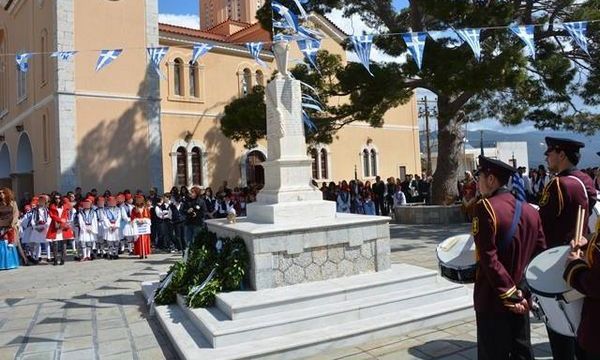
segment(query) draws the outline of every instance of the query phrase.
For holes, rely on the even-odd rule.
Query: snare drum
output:
[[[552,330],[566,336],[575,337],[581,318],[584,296],[570,287],[563,279],[563,274],[566,267],[566,258],[570,250],[570,246],[561,246],[546,250],[534,258],[528,266],[525,275],[526,281],[533,295],[532,299],[540,308],[533,313],[539,318],[543,320]]]
[[[594,208],[592,210],[588,221],[588,225],[590,233],[593,233],[599,230],[598,227],[598,223],[600,216],[600,201],[597,201]]]
[[[475,282],[477,264],[476,263],[475,245],[473,236],[469,234],[462,234],[448,238],[438,245],[436,251],[440,269],[441,276],[453,282],[464,284]]]

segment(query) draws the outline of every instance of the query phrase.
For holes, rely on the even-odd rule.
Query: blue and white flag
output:
[[[302,110],[302,118],[304,123],[307,127],[310,133],[311,132],[315,132],[317,129],[316,125],[314,123],[308,114],[305,110]]]
[[[96,67],[96,72],[97,72],[114,61],[121,54],[123,50],[121,49],[115,49],[111,50],[102,50],[98,59]]]
[[[469,44],[476,58],[479,62],[481,60],[481,56],[480,35],[481,29],[477,28],[477,29],[468,28],[466,29],[459,29],[455,31],[465,42]]]
[[[299,27],[298,25],[298,32],[295,36],[298,38],[304,39],[308,39],[317,40],[323,38],[323,35],[318,31],[300,25]]]
[[[166,78],[160,70],[160,64],[161,62],[168,52],[169,48],[167,47],[151,47],[146,49],[151,62],[157,74],[161,77]]]
[[[246,43],[246,46],[248,50],[252,56],[260,66],[265,67],[267,67],[265,62],[260,59],[259,56],[263,46],[263,43],[259,42],[249,42],[251,43]]]
[[[300,16],[300,18],[305,19],[307,18],[307,14],[300,1],[298,0],[294,0],[294,2],[296,6],[298,9]],[[307,0],[306,2],[308,2]]]
[[[321,46],[321,41],[313,39],[301,39],[296,41],[300,51],[304,54],[304,55],[314,69],[318,69],[316,64],[317,54]]]
[[[533,59],[535,59],[535,53],[534,30],[534,25],[526,25],[524,26],[510,26],[510,30],[520,38],[525,44],[529,50]]]
[[[351,41],[354,47],[354,50],[358,57],[360,61],[370,74],[374,76],[370,70],[370,52],[372,44],[372,40],[373,36],[371,35],[363,35],[361,36],[350,36]]]
[[[587,39],[586,35],[587,29],[587,22],[583,21],[578,22],[573,22],[563,23],[563,27],[569,34],[578,46],[585,52],[589,55]]]
[[[526,199],[525,188],[523,179],[518,173],[514,172],[511,178],[511,184],[512,190],[518,200],[525,201]]]
[[[421,70],[422,66],[422,62],[427,35],[427,33],[423,32],[413,32],[411,33],[407,33],[402,35],[408,49],[413,59],[416,63],[419,70]]]
[[[19,71],[26,73],[27,72],[29,68],[29,64],[28,62],[30,58],[33,55],[30,53],[24,53],[16,55],[16,61]]]
[[[78,51],[56,51],[58,52],[54,52],[49,56],[65,61],[71,60],[77,52]]]
[[[284,6],[278,2],[272,0],[272,6],[273,12],[279,14],[283,19],[283,21],[277,22],[273,22],[274,26],[279,28],[290,29],[296,32],[298,31],[299,23],[298,17],[288,8]]]
[[[452,29],[445,29],[447,30],[435,31],[429,31],[428,34],[434,41],[438,42],[442,41],[446,41],[445,47],[450,48],[456,48],[461,46],[465,43],[459,35]]]
[[[203,56],[213,48],[213,45],[205,43],[199,43],[194,45],[193,50],[192,63],[196,62],[201,56]]]

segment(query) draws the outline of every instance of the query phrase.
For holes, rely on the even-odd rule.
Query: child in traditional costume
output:
[[[151,253],[151,241],[149,228],[151,228],[151,216],[149,208],[145,205],[145,200],[143,195],[136,195],[135,200],[135,206],[131,213],[131,219],[133,223],[134,230],[137,235],[134,247],[134,255],[138,255],[140,258],[147,258],[147,255]]]
[[[80,204],[80,210],[78,213],[78,220],[80,231],[78,239],[82,250],[82,256],[81,261],[85,261],[92,260],[92,249],[97,239],[98,233],[98,218],[95,210],[91,208],[92,204],[92,198],[85,198]]]
[[[74,234],[71,222],[71,205],[69,199],[65,197],[57,203],[51,205],[49,211],[51,222],[46,236],[48,240],[52,242],[52,246],[54,255],[53,266],[58,264],[63,265],[66,257],[66,248],[69,240],[74,240]]]
[[[109,196],[108,201],[108,206],[105,210],[104,225],[104,238],[107,243],[109,253],[108,257],[110,260],[114,259],[118,259],[118,251],[119,245],[121,238],[120,226],[121,220],[121,213],[120,209],[116,205],[116,198],[113,196]]]
[[[50,223],[49,211],[47,205],[49,199],[47,195],[40,195],[38,199],[38,205],[32,210],[31,225],[32,230],[29,236],[30,243],[33,244],[32,256],[37,262],[41,261],[42,251],[42,246],[47,245],[47,239],[46,237]],[[47,253],[48,261],[50,261],[51,253],[48,248]]]
[[[134,209],[132,194],[128,193],[124,195],[125,202],[121,206],[121,226],[122,236],[124,237],[124,241],[123,248],[126,245],[129,255],[133,255],[133,244],[135,239],[135,235],[133,223],[131,217],[132,210]]]

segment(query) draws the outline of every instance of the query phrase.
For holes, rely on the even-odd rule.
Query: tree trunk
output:
[[[461,116],[456,113],[451,114],[439,104],[438,109],[439,114],[438,119],[438,151],[436,165],[436,169],[433,175],[432,192],[432,203],[438,205],[453,203],[458,195],[458,182],[459,161],[462,154],[463,134],[460,125],[459,119]]]

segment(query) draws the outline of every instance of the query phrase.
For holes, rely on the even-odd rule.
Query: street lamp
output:
[[[430,130],[429,121],[429,117],[437,117],[438,113],[435,107],[430,108],[430,103],[437,104],[437,102],[433,100],[428,100],[427,96],[426,96],[419,100],[418,101],[419,109],[418,116],[425,119],[426,131],[426,137],[427,159],[427,175],[431,175],[432,170],[431,155]]]

